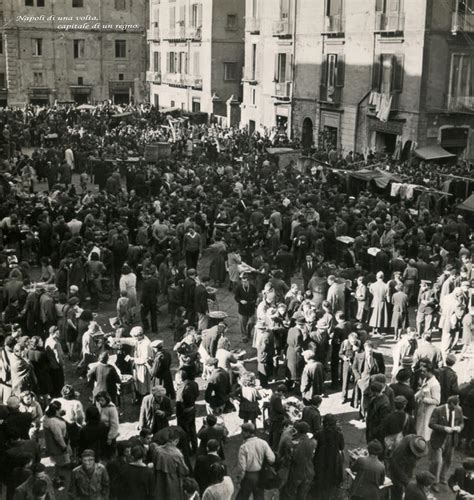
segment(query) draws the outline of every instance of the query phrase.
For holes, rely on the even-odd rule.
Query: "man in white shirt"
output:
[[[254,500],[263,500],[264,491],[258,486],[260,472],[264,463],[273,464],[275,461],[275,456],[268,443],[256,436],[256,430],[253,423],[248,422],[241,425],[244,443],[240,446],[238,456],[238,464],[239,472],[237,476],[237,481],[240,482],[240,488],[235,500],[248,500],[252,495]]]

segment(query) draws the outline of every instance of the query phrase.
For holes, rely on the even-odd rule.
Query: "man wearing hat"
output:
[[[402,439],[394,449],[389,461],[389,476],[392,480],[393,484],[391,495],[391,500],[402,500],[405,490],[411,479],[416,466],[419,459],[426,455],[428,451],[428,445],[424,438],[413,434],[409,434]]]
[[[399,395],[394,397],[394,411],[393,411],[384,417],[381,427],[381,436],[388,456],[396,445],[400,442],[403,436],[414,433],[416,432],[414,418],[405,411],[408,401],[406,397],[402,395]]]
[[[166,395],[166,389],[162,386],[156,386],[151,389],[151,393],[143,398],[141,406],[138,426],[140,429],[147,428],[151,430],[154,434],[160,430],[169,426],[168,420],[172,413],[172,409],[171,400]]]
[[[195,290],[197,285],[196,281],[197,273],[194,268],[190,268],[186,271],[187,276],[184,281],[183,288],[183,304],[186,310],[188,320],[190,324],[195,325],[196,320],[195,303]]]
[[[384,280],[384,273],[380,271],[376,273],[376,282],[369,285],[369,290],[372,295],[372,314],[368,325],[373,328],[374,332],[378,332],[378,330],[388,327],[388,312],[387,307],[388,287]]]
[[[416,328],[419,336],[426,331],[431,329],[432,320],[437,306],[437,301],[435,291],[431,286],[430,288],[431,282],[426,280],[421,280],[418,296],[418,305],[416,317]]]
[[[238,304],[238,311],[240,323],[241,338],[243,342],[248,342],[255,323],[256,301],[257,303],[258,295],[255,285],[249,282],[249,278],[247,273],[242,273],[240,276],[240,283],[236,286],[234,296],[235,300]]]
[[[141,402],[144,396],[150,393],[151,389],[151,376],[150,369],[151,363],[154,358],[154,354],[150,339],[144,335],[143,328],[139,326],[134,326],[130,332],[130,338],[120,338],[120,343],[133,346],[134,350],[132,357],[128,356],[125,360],[133,362],[133,375],[135,384],[136,398],[137,403]]]
[[[256,436],[256,430],[253,423],[247,422],[241,426],[244,441],[239,448],[238,457],[238,467],[237,482],[241,484],[235,500],[248,500],[252,495],[255,500],[262,500],[264,493],[259,486],[260,473],[265,463],[272,465],[275,461],[275,455],[266,441]]]
[[[304,363],[302,355],[303,349],[303,343],[305,323],[305,317],[303,313],[297,312],[293,317],[296,324],[288,330],[286,358],[287,356],[287,379],[292,386],[296,384],[300,379]]]
[[[31,467],[31,476],[17,487],[14,494],[15,500],[28,500],[35,497],[34,492],[35,483],[39,480],[46,482],[46,500],[53,500],[55,497],[55,492],[52,480],[46,472],[46,467],[41,463],[34,463]]]
[[[39,301],[39,310],[40,322],[42,326],[42,330],[44,333],[43,340],[50,327],[56,325],[56,311],[53,296],[57,289],[54,285],[46,285],[45,292],[41,294]]]
[[[316,447],[316,441],[308,436],[310,429],[308,424],[303,421],[295,422],[295,429],[297,433],[294,438],[295,444],[292,452],[287,484],[281,490],[284,498],[306,499],[308,495],[311,485],[315,475],[314,464],[313,460]]]
[[[377,500],[381,498],[381,494],[380,487],[384,484],[385,478],[385,467],[383,463],[380,459],[383,453],[383,447],[377,439],[369,442],[367,447],[368,451],[368,456],[359,457],[351,466],[351,470],[355,477],[352,488],[351,500],[367,500],[365,499]]]
[[[153,348],[155,355],[151,368],[151,376],[154,384],[163,385],[166,390],[167,395],[171,400],[175,399],[175,392],[171,370],[172,360],[171,353],[164,349],[164,344],[162,339],[158,339],[151,342],[151,347]]]
[[[95,454],[93,450],[87,449],[81,453],[81,465],[73,469],[69,489],[70,498],[83,499],[106,500],[109,496],[110,483],[108,474],[105,466],[100,463],[96,463],[95,458]]]
[[[464,419],[462,410],[459,405],[459,396],[455,395],[448,398],[447,403],[435,408],[431,416],[429,426],[432,430],[430,441],[430,471],[435,475],[436,483],[433,487],[433,491],[438,491],[437,483],[445,484],[447,480],[447,476],[452,460],[453,452],[457,445],[459,440],[459,436],[464,426]]]

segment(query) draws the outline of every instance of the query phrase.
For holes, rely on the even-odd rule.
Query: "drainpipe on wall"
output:
[[[296,65],[295,61],[296,49],[296,31],[297,9],[297,4],[298,0],[294,0],[293,17],[292,25],[293,30],[292,37],[293,42],[292,47],[292,78],[290,95],[290,99],[289,120],[288,127],[290,135],[290,140],[293,136],[293,132],[292,130],[293,124],[293,103],[294,87],[296,80]]]

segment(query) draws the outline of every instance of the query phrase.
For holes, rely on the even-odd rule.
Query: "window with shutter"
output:
[[[393,58],[393,73],[392,90],[395,92],[402,92],[403,88],[404,70],[404,54],[395,54]]]
[[[345,64],[344,55],[340,54],[337,55],[336,77],[335,81],[336,87],[344,87],[345,69]]]
[[[251,79],[254,80],[256,79],[256,75],[257,57],[257,45],[252,43],[251,67],[252,68],[251,73]]]
[[[187,6],[184,5],[180,6],[179,17],[179,23],[184,26],[186,21],[186,7]]]
[[[327,56],[323,58],[321,66],[321,85],[325,87],[327,86]]]
[[[198,4],[198,10],[197,15],[198,13],[197,22],[197,28],[202,27],[202,16],[203,8],[202,4]]]
[[[382,56],[380,54],[376,54],[375,56],[373,65],[372,70],[372,90],[376,91],[380,91],[381,79],[381,60]]]
[[[169,26],[172,30],[175,26],[176,22],[176,10],[174,6],[172,7],[170,7],[169,14]]]
[[[195,52],[193,56],[193,76],[200,76],[200,54],[199,52]]]

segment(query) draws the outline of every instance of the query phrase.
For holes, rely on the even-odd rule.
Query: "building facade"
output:
[[[279,128],[302,140],[304,144],[338,148],[343,154],[368,149],[406,155],[411,148],[437,144],[466,158],[474,158],[474,123],[471,73],[473,68],[474,0],[323,0],[316,2],[309,0],[247,0],[246,35],[246,53],[243,88],[242,126],[261,130]]]
[[[147,77],[149,88],[150,102],[162,108],[179,108],[189,112],[204,112],[222,122],[227,124],[227,119],[238,125],[240,120],[241,80],[244,57],[244,18],[245,0],[151,0],[150,9],[150,27],[147,33],[150,65]]]
[[[5,54],[5,73],[8,103],[12,105],[28,103],[43,104],[58,102],[95,103],[109,98],[115,103],[141,102],[146,100],[145,81],[147,62],[146,29],[148,22],[148,2],[144,0],[46,0],[3,0],[3,50]]]

